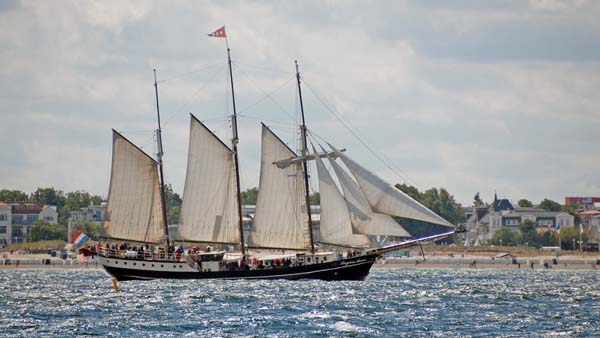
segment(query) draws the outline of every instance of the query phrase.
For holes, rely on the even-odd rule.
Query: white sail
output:
[[[110,237],[119,239],[143,242],[151,242],[158,243],[165,234],[165,230],[158,172],[158,163],[113,129],[113,146],[111,176],[105,221],[103,223],[104,230]]]
[[[320,241],[324,243],[346,246],[367,246],[371,243],[366,236],[353,234],[351,221],[347,204],[337,187],[333,179],[324,165],[323,162],[319,156],[315,156],[319,181],[320,203]],[[315,154],[318,153],[313,148]]]
[[[187,170],[178,232],[181,240],[238,244],[240,242],[239,223],[239,214],[236,195],[234,164],[232,151],[223,143],[203,124],[191,114],[190,135]]]
[[[350,214],[350,218],[352,222],[354,233],[369,235],[381,235],[405,237],[412,237],[409,233],[390,216],[383,214],[373,212],[369,204],[367,199],[356,182],[348,175],[334,159],[329,158],[331,164],[337,176],[345,196]]]
[[[351,159],[347,156],[330,145],[356,179],[361,189],[374,212],[395,216],[424,221],[445,226],[454,227],[453,225],[400,190],[395,188]]]
[[[271,248],[308,249],[310,245],[310,239],[308,233],[308,221],[305,197],[305,190],[301,163],[294,164],[280,170],[273,162],[298,156],[290,149],[267,127],[263,124],[262,130],[261,169],[256,209],[250,240],[250,246]]]

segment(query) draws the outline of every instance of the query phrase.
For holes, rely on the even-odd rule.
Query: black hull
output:
[[[330,281],[339,280],[363,280],[368,276],[370,269],[379,255],[374,254],[349,258],[339,261],[283,268],[251,270],[216,271],[212,272],[190,271],[163,271],[136,269],[122,267],[108,266],[104,265],[105,270],[119,281],[157,279],[285,279],[289,280],[306,279],[317,279]],[[122,261],[130,261],[132,260],[122,259]]]

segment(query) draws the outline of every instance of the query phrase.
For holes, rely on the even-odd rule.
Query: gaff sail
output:
[[[160,183],[158,173],[158,163],[144,152],[120,134],[113,130],[113,140],[112,163],[110,185],[105,219],[103,225],[105,232],[111,237],[131,241],[159,243],[165,235],[162,204],[160,194]]]
[[[233,152],[204,125],[191,114],[189,148],[187,169],[180,220],[178,228],[179,240],[239,244],[240,240],[238,208],[236,196]]]

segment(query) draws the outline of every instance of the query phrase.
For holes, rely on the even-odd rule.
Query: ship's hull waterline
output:
[[[267,269],[220,271],[200,271],[184,262],[138,260],[134,259],[99,257],[101,263],[107,272],[119,281],[159,279],[280,279],[295,280],[300,279],[341,280],[364,280],[368,275],[373,264],[379,256],[378,254],[371,254],[348,258],[338,261],[287,267]]]

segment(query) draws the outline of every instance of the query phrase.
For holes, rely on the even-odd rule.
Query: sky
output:
[[[300,62],[305,115],[315,143],[328,141],[347,150],[348,155],[391,183],[408,183],[418,188],[445,187],[462,205],[470,205],[476,192],[488,203],[496,190],[499,197],[539,201],[546,197],[564,203],[565,196],[600,196],[600,161],[597,131],[600,125],[600,2],[591,0],[469,1],[34,1],[5,0],[0,2],[0,175],[0,189],[18,189],[30,193],[39,187],[53,187],[65,191],[84,190],[104,196],[108,195],[113,127],[150,154],[156,153],[153,132],[157,124],[153,69],[157,70],[167,180],[177,192],[183,193],[191,112],[227,141],[230,137],[228,117],[232,111],[225,40],[206,35],[225,24],[231,50],[240,135],[240,157],[243,189],[258,186],[260,159],[260,121],[264,122],[293,147],[297,146],[298,101],[293,60]]]

